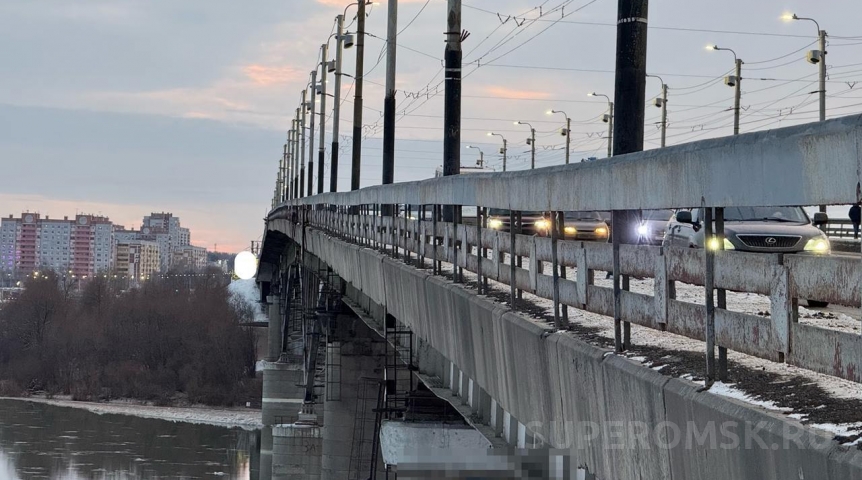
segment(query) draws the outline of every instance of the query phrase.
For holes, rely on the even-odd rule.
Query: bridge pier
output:
[[[384,345],[373,331],[355,317],[339,316],[331,333],[330,343],[340,343],[339,358],[327,358],[339,366],[338,382],[327,381],[325,400],[323,405],[326,421],[322,434],[322,480],[339,480],[351,477],[351,466],[355,467],[358,460],[357,454],[363,455],[371,453],[353,450],[360,447],[354,443],[363,433],[365,439],[370,440],[373,435],[373,411],[377,402],[377,393],[376,382],[381,381],[384,364]],[[363,383],[367,381],[375,382],[374,391],[363,391]],[[378,472],[383,472],[383,464],[378,463]],[[366,478],[369,472],[365,472],[360,478]],[[357,414],[362,416],[357,423]],[[359,432],[356,428],[362,428],[364,432]]]
[[[268,354],[266,358],[267,362],[276,362],[279,358],[281,354],[282,340],[281,334],[282,328],[282,317],[280,313],[279,302],[279,298],[275,295],[269,295],[267,298],[269,319],[268,338]]]

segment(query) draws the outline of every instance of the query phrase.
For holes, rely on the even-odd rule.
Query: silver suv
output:
[[[819,255],[831,254],[831,245],[829,239],[817,226],[828,223],[828,218],[825,213],[815,213],[813,222],[801,207],[726,207],[724,211],[725,226],[723,247],[727,250],[768,253],[805,253]],[[704,219],[703,209],[678,210],[668,223],[666,232],[662,245],[697,248],[707,247],[716,251],[722,247],[717,238],[706,239],[702,223]],[[826,302],[807,300],[810,307],[826,307]]]

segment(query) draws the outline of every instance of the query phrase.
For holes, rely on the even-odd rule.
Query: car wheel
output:
[[[829,302],[820,301],[812,300],[808,299],[810,300],[807,300],[807,305],[812,308],[826,308],[829,304]]]

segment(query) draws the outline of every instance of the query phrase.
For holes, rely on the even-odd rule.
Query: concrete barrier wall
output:
[[[837,445],[831,437],[801,426],[798,422],[735,400],[700,391],[694,383],[671,378],[629,360],[583,342],[568,333],[553,333],[549,328],[444,279],[413,268],[368,249],[358,247],[309,229],[305,235],[317,238],[307,244],[344,279],[360,278],[360,285],[352,284],[348,291],[368,297],[358,303],[379,304],[454,364],[537,437],[554,447],[570,449],[578,465],[586,466],[601,479],[684,479],[771,478],[862,479],[862,451]],[[733,432],[739,440],[733,444]]]

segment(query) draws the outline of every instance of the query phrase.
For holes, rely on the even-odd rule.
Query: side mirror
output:
[[[676,221],[680,223],[691,224],[693,223],[692,218],[691,212],[689,211],[680,211],[676,213]]]
[[[813,223],[815,226],[819,226],[827,224],[829,222],[828,215],[824,212],[818,212],[814,214],[813,219]]]

